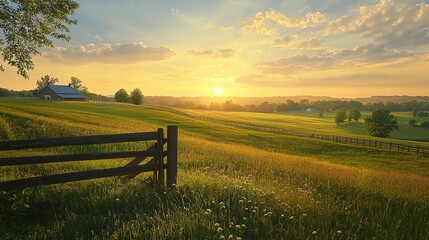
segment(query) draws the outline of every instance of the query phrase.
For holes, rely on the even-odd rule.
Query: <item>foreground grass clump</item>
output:
[[[150,181],[150,174],[142,174],[133,179],[123,178],[110,178],[34,188],[17,191],[0,193],[0,233],[3,239],[251,239],[429,239],[429,179],[427,175],[428,159],[404,156],[404,162],[396,153],[384,152],[380,153],[364,148],[353,148],[349,150],[344,146],[292,138],[280,138],[291,152],[283,153],[273,147],[279,143],[276,135],[267,135],[193,121],[159,111],[119,106],[95,106],[87,104],[31,102],[27,104],[13,103],[0,103],[0,110],[17,139],[124,132],[151,131],[169,124],[178,124],[180,129],[179,140],[179,181],[177,186],[169,189],[156,185]],[[0,181],[37,175],[122,166],[130,160],[105,160],[74,163],[35,165],[16,167],[0,168]],[[43,151],[1,153],[9,155],[46,154],[109,151],[138,149],[148,145],[120,144],[85,147],[54,148]],[[389,165],[391,167],[369,168],[372,158],[379,158],[379,166]],[[318,145],[312,154],[304,151],[313,144],[318,144],[326,148],[326,152]],[[354,155],[343,155],[346,151]]]

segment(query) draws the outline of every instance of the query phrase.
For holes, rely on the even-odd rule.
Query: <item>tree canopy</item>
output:
[[[77,20],[73,20],[68,17],[78,8],[79,4],[71,0],[0,0],[0,27],[2,30],[0,34],[0,49],[4,62],[12,66],[17,68],[17,73],[28,79],[28,70],[32,70],[34,66],[32,59],[32,55],[40,54],[38,48],[45,47],[53,47],[53,39],[64,40],[68,40],[71,38],[66,34],[70,31],[67,25],[76,24]],[[0,71],[4,71],[4,67],[0,64]]]
[[[394,115],[392,115],[390,111],[385,109],[381,109],[383,110],[379,110],[372,112],[372,114],[366,118],[365,119],[366,128],[370,135],[378,137],[384,137],[382,138],[388,137],[393,130],[398,129],[399,129],[399,125]]]
[[[71,77],[71,79],[70,86],[77,90],[83,94],[87,95],[89,92],[87,88],[88,87],[83,86],[82,82],[79,78],[75,77]]]
[[[143,102],[143,98],[142,91],[138,88],[134,89],[130,94],[130,102],[136,105],[141,105]]]
[[[346,109],[344,108],[342,108],[337,111],[335,119],[335,123],[338,125],[344,122],[347,116]]]
[[[128,102],[129,97],[128,92],[124,89],[123,88],[121,89],[116,92],[114,97],[117,102]]]
[[[45,87],[50,84],[54,84],[58,82],[59,82],[58,78],[51,77],[48,75],[46,75],[37,80],[36,84],[37,88],[39,91],[43,89]]]

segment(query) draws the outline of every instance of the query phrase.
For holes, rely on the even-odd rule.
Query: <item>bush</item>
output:
[[[427,112],[421,111],[417,113],[417,116],[420,117],[428,117],[429,113]]]
[[[425,121],[421,123],[421,127],[429,128],[429,121]]]
[[[416,120],[412,119],[410,120],[409,120],[408,124],[410,125],[414,125],[418,122]]]

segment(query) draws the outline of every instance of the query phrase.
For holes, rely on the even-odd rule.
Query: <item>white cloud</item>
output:
[[[298,36],[296,35],[292,35],[294,36],[288,36],[281,38],[279,38],[273,41],[272,46],[278,47],[282,47],[286,48],[291,46],[297,42]]]
[[[253,17],[246,21],[242,29],[242,33],[247,34],[255,33],[262,35],[271,35],[276,31],[275,27],[269,26],[269,23],[273,23],[288,28],[298,28],[303,29],[317,26],[324,23],[328,21],[327,15],[319,12],[309,12],[303,17],[293,17],[291,18],[283,14],[278,11],[272,9],[265,12],[260,12],[256,13]]]
[[[175,15],[179,14],[179,9],[177,8],[170,8],[170,13],[171,15]]]
[[[173,53],[170,49],[163,47],[149,47],[141,43],[131,43],[129,44],[104,44],[100,46],[96,46],[95,44],[61,47],[57,47],[48,52],[43,53],[43,56],[56,61],[68,63],[83,63],[96,62],[103,63],[126,64],[148,61],[159,61],[167,59],[171,57]]]
[[[319,39],[311,38],[313,39],[304,40],[299,43],[295,48],[295,49],[300,50],[308,50],[310,51],[317,50],[321,49],[321,47],[323,43],[323,41]]]
[[[198,56],[208,57],[227,58],[233,57],[236,55],[236,51],[232,49],[218,49],[216,50],[211,50],[199,51],[191,50],[187,52],[189,55]]]
[[[413,0],[401,2],[396,2],[392,0],[381,0],[378,4],[374,5],[363,6],[356,12],[352,12],[331,22],[326,29],[326,34],[351,33],[359,34],[361,37],[373,39],[377,44],[392,47],[406,47],[429,44],[429,5],[424,3]]]

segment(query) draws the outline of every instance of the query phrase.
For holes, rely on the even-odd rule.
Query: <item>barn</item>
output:
[[[78,91],[72,87],[68,85],[55,85],[49,84],[41,90],[39,92],[39,98],[43,100],[49,100],[68,101],[85,101],[86,97]]]

